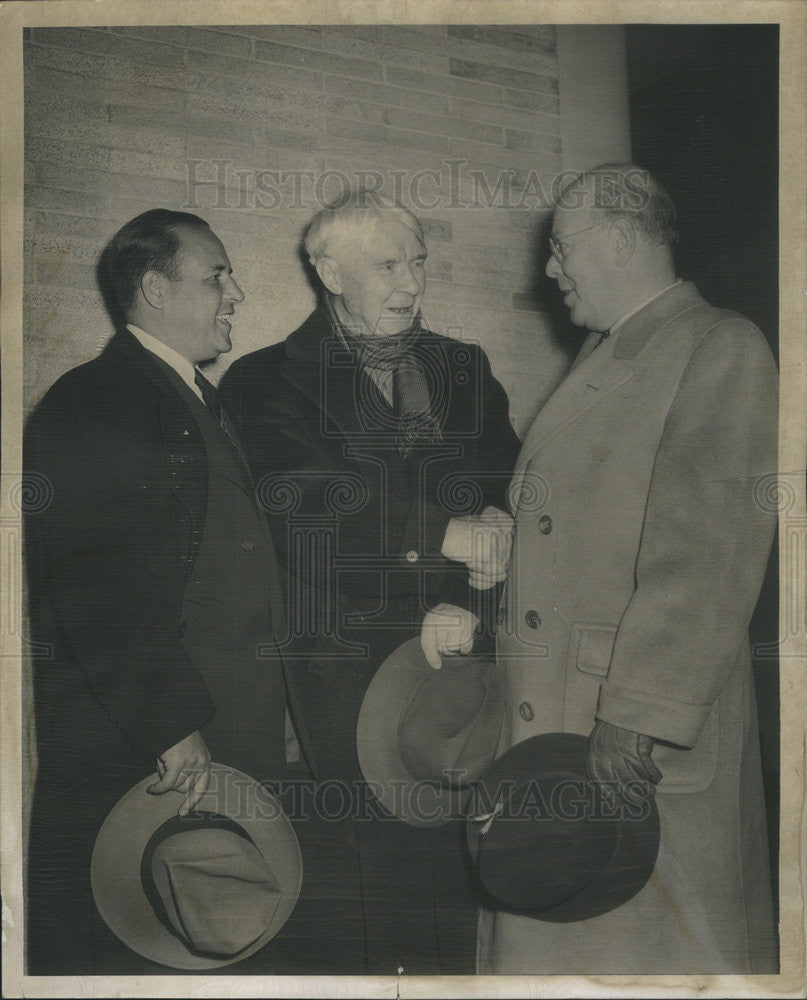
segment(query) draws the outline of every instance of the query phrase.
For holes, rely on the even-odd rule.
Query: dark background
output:
[[[709,303],[743,312],[761,328],[778,358],[778,25],[630,25],[626,27],[632,160],[648,169],[666,186],[678,210],[681,241],[677,255],[680,276],[694,281]],[[778,562],[776,542],[751,627],[773,871],[778,871],[779,741],[779,671],[775,645],[778,638]]]

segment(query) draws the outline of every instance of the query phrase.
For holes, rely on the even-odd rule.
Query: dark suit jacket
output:
[[[29,904],[33,916],[30,955],[46,971],[97,971],[103,955],[88,953],[97,934],[89,884],[89,857],[99,825],[120,796],[136,782],[154,772],[156,757],[214,718],[215,708],[204,680],[183,646],[180,629],[185,588],[202,539],[208,491],[208,460],[199,424],[163,366],[128,331],[116,334],[98,358],[67,373],[51,389],[31,417],[25,434],[25,471],[45,478],[51,502],[27,518],[26,541],[32,638],[47,655],[34,658],[38,768],[32,817]],[[282,621],[282,587],[274,583],[272,620]]]
[[[269,521],[278,555],[294,584],[288,603],[290,628],[285,655],[298,724],[320,776],[354,777],[357,773],[354,748],[356,716],[369,680],[389,652],[418,631],[426,609],[441,601],[480,609],[493,603],[494,593],[482,598],[468,588],[466,566],[447,561],[440,552],[448,521],[454,515],[481,511],[487,504],[506,507],[506,490],[520,445],[509,421],[507,396],[492,374],[487,358],[477,345],[426,333],[416,349],[430,386],[444,440],[438,444],[418,444],[405,463],[396,452],[388,408],[371,380],[334,337],[324,310],[318,309],[284,341],[234,362],[221,384],[222,400],[237,424]]]
[[[41,766],[46,767],[52,749],[48,737],[54,714],[64,715],[63,696],[74,699],[72,752],[80,760],[82,729],[91,729],[95,745],[100,732],[107,734],[110,752],[135,754],[150,761],[211,719],[214,709],[200,675],[184,651],[179,633],[181,603],[204,523],[207,483],[207,461],[201,433],[188,407],[157,364],[129,332],[118,333],[99,358],[67,373],[52,387],[29,421],[25,444],[25,470],[47,477],[53,498],[47,509],[28,518],[27,531],[32,619],[35,637],[52,645],[52,658],[36,662],[38,734]]]

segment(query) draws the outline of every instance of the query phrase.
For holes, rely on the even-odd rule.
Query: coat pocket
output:
[[[652,757],[663,776],[658,788],[659,793],[669,794],[692,793],[702,791],[711,785],[717,774],[721,734],[720,729],[719,704],[714,704],[695,745],[691,748],[681,748],[659,743],[654,747]]]
[[[608,674],[617,631],[617,627],[600,624],[586,624],[576,623],[572,626],[570,641],[569,666],[587,674],[592,674],[604,677]]]

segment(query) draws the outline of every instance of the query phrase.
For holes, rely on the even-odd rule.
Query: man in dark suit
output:
[[[363,697],[376,670],[394,649],[422,631],[424,652],[436,668],[442,654],[469,653],[478,630],[491,632],[496,582],[504,575],[512,521],[502,510],[519,443],[508,418],[508,401],[482,350],[475,343],[435,335],[422,324],[420,307],[425,289],[426,247],[420,222],[403,207],[359,190],[319,213],[309,227],[304,246],[322,285],[322,303],[288,339],[235,362],[222,382],[222,396],[237,422],[280,557],[292,580],[286,657],[299,737],[309,750],[305,762],[314,781],[310,807],[297,826],[306,862],[306,883],[298,908],[284,932],[287,972],[454,973],[474,971],[474,900],[458,821],[436,829],[416,829],[375,810],[356,757],[356,724]]]
[[[25,469],[48,479],[53,501],[26,524],[32,635],[49,654],[34,661],[38,765],[31,825],[28,894],[28,967],[31,974],[165,971],[138,958],[111,935],[93,906],[89,870],[93,841],[104,818],[124,791],[156,769],[152,793],[181,792],[181,812],[192,810],[208,786],[210,759],[242,769],[259,781],[277,777],[285,759],[285,683],[273,633],[283,633],[283,592],[273,548],[239,445],[214,388],[196,367],[231,349],[230,319],[242,296],[223,246],[202,218],[156,209],[131,220],[112,239],[101,262],[125,324],[98,358],[67,373],[49,391],[29,421],[25,444]]]

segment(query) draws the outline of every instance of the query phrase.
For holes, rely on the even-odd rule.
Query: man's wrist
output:
[[[454,517],[449,520],[445,533],[441,550],[441,555],[450,560],[460,562],[467,562],[470,558],[471,540],[471,527],[470,522],[467,518]]]

